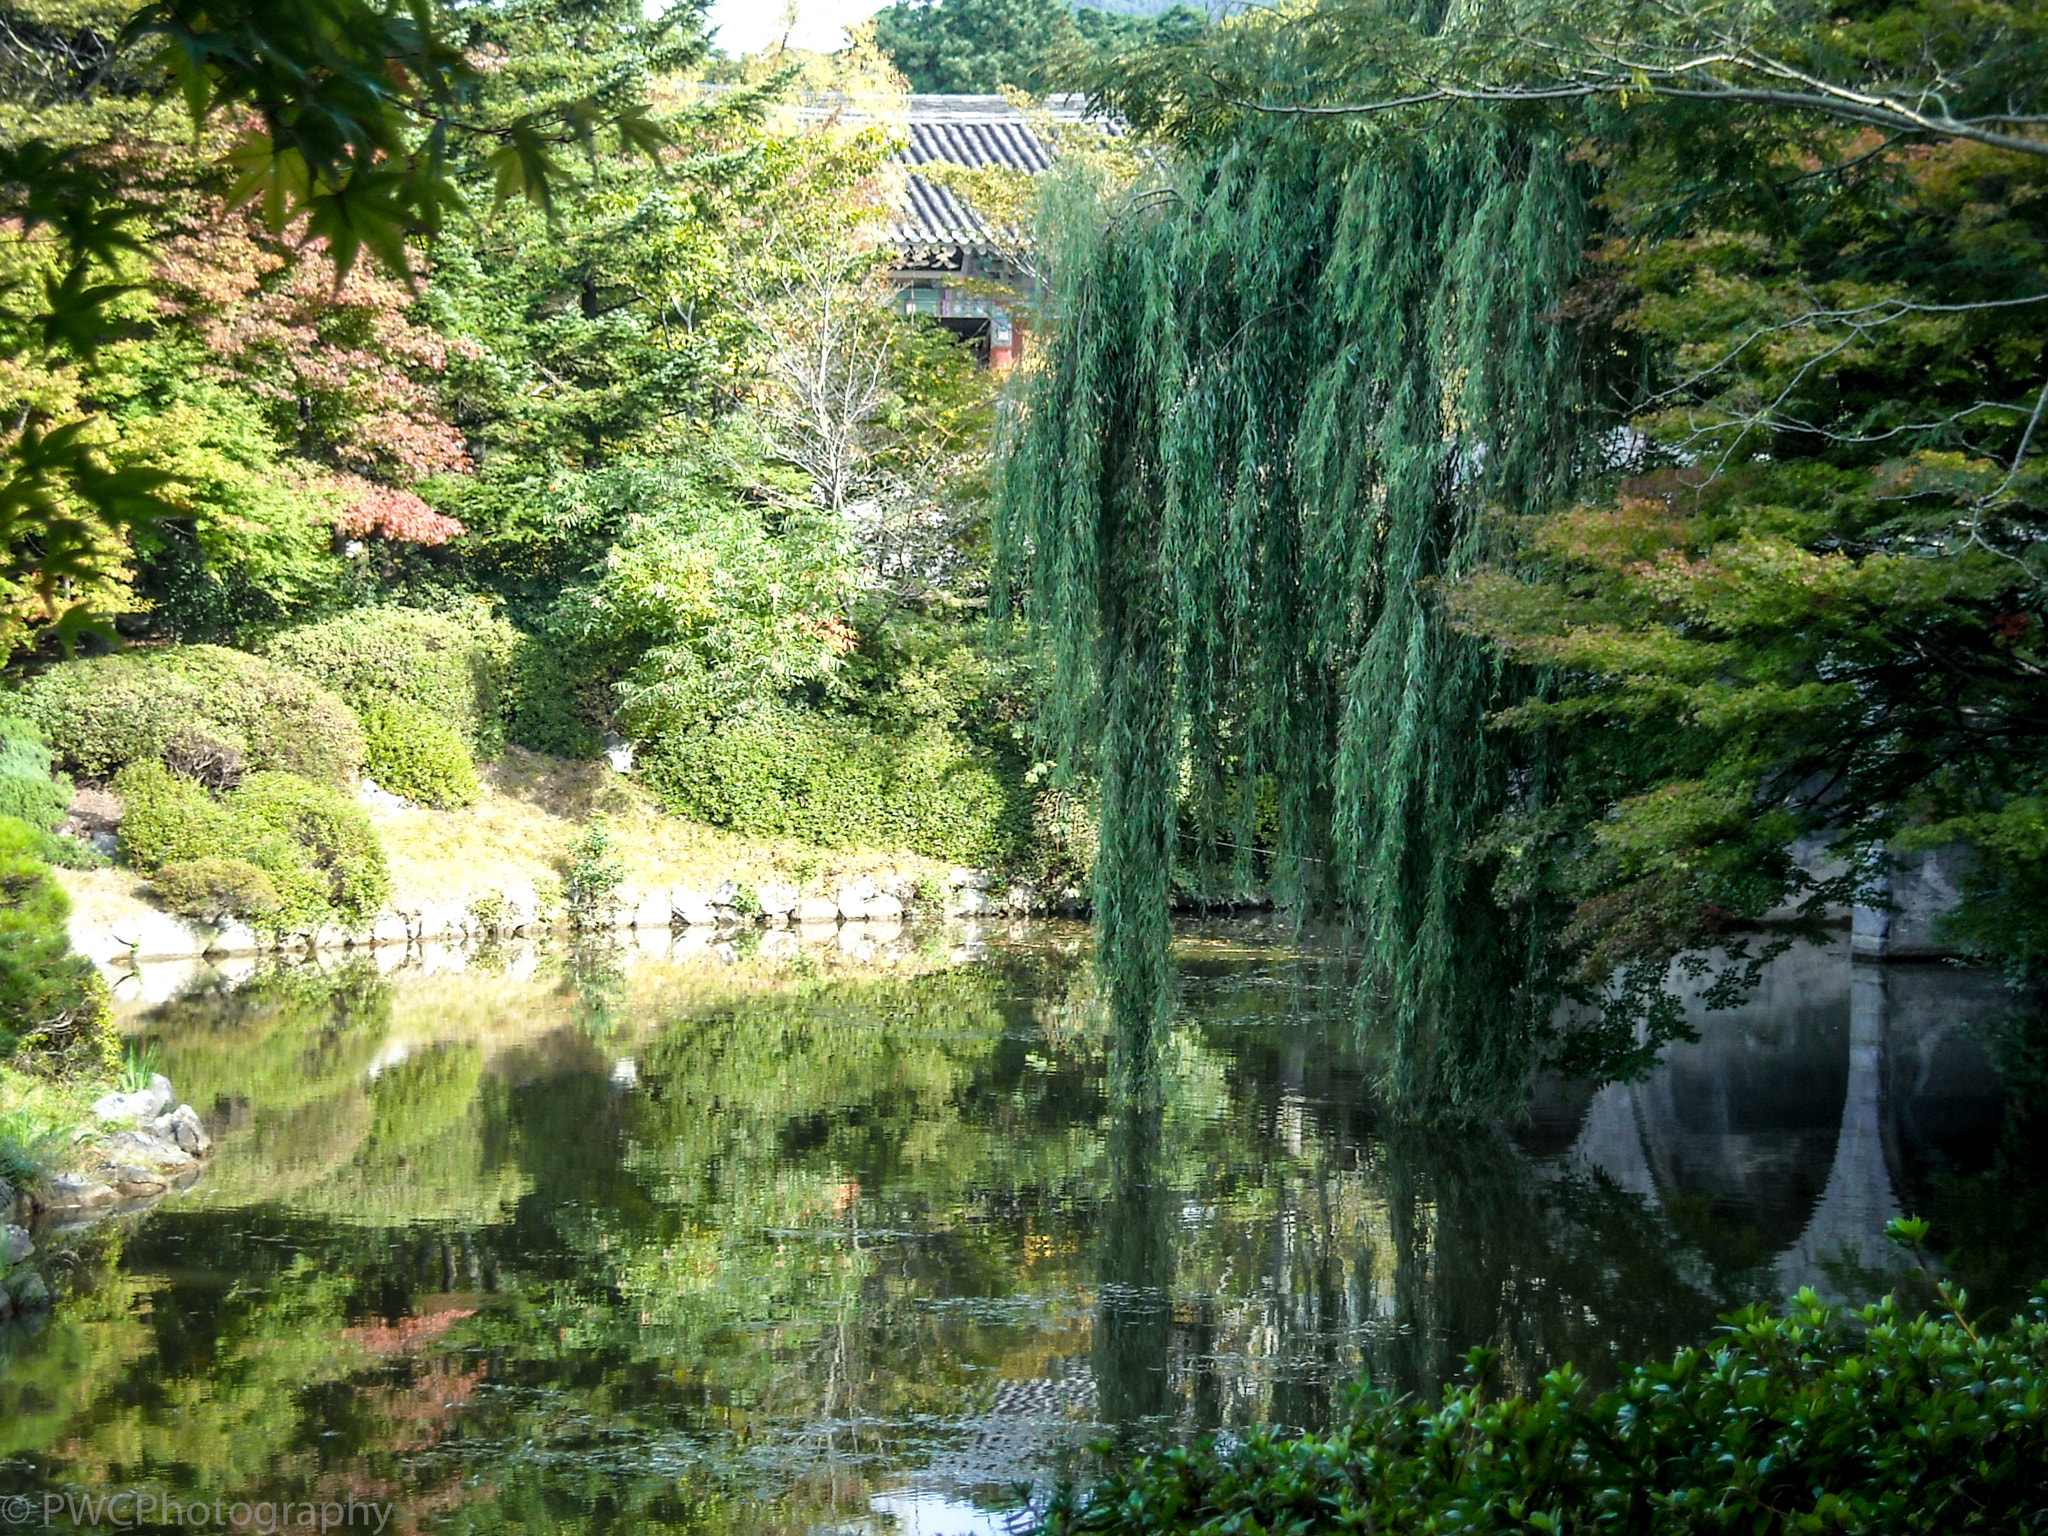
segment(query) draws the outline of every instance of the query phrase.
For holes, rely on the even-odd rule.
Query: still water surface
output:
[[[1896,1261],[1879,1234],[1902,1211],[1974,1221],[2000,1139],[2001,1093],[1973,1027],[2009,1005],[1995,984],[1952,968],[1855,966],[1844,951],[1794,951],[1739,1012],[1695,1015],[1701,1034],[1638,1086],[1543,1085],[1520,1124],[1457,1136],[1395,1128],[1377,1111],[1339,960],[1235,926],[1186,933],[1162,1106],[1120,1110],[1104,1092],[1105,1044],[1082,931],[1042,925],[975,945],[935,932],[855,955],[552,958],[523,951],[251,978],[205,978],[183,999],[127,1009],[126,1027],[159,1043],[179,1094],[206,1112],[220,1149],[199,1187],[106,1234],[85,1291],[43,1328],[0,1334],[0,1495],[137,1486],[192,1500],[388,1501],[404,1530],[1003,1532],[1019,1485],[1047,1486],[1097,1436],[1327,1423],[1361,1369],[1405,1390],[1434,1390],[1478,1343],[1498,1346],[1517,1384],[1568,1360],[1600,1380],[1619,1362],[1707,1338],[1719,1313],[1806,1283],[1851,1300],[1885,1290]]]

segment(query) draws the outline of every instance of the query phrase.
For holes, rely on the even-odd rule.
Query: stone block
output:
[[[896,897],[885,893],[872,897],[865,905],[863,917],[870,921],[900,921],[904,911],[903,902]]]
[[[796,910],[802,898],[798,888],[787,883],[771,882],[760,887],[756,893],[761,911],[767,917],[786,917]]]
[[[991,873],[987,870],[971,868],[956,868],[949,876],[949,887],[955,891],[970,890],[985,892],[992,888],[993,880]]]
[[[674,918],[687,925],[708,927],[717,923],[715,904],[710,895],[694,888],[676,887],[670,893],[670,904]]]
[[[993,906],[985,890],[969,887],[960,887],[953,890],[946,909],[949,915],[964,917],[976,917],[985,915],[993,910]]]
[[[674,916],[671,899],[667,893],[642,897],[632,909],[632,926],[637,931],[659,932],[665,935],[673,923]]]
[[[798,924],[814,924],[835,923],[841,914],[837,901],[821,897],[803,897],[796,906],[795,915]]]
[[[214,931],[202,925],[191,923],[167,913],[150,911],[123,916],[109,925],[113,938],[127,949],[133,959],[198,957],[203,954]]]

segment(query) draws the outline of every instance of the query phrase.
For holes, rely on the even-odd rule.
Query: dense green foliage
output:
[[[104,780],[131,763],[162,761],[217,784],[231,784],[244,772],[276,770],[335,786],[350,785],[360,771],[364,752],[362,729],[344,702],[309,678],[285,666],[244,653],[207,645],[96,657],[54,666],[31,680],[20,696],[20,711],[40,729],[58,761],[75,772]]]
[[[480,759],[494,759],[502,749],[506,671],[517,638],[509,626],[485,612],[440,613],[401,608],[361,608],[315,624],[284,630],[261,643],[262,654],[313,678],[361,712],[396,699],[421,707],[459,733]]]
[[[120,832],[123,860],[148,875],[168,874],[164,894],[183,911],[223,913],[270,931],[301,932],[332,922],[354,927],[374,917],[389,894],[389,876],[383,853],[365,812],[349,795],[289,773],[254,773],[222,796],[156,762],[135,762],[121,772],[114,786],[127,805]]]
[[[66,776],[53,772],[51,752],[32,725],[14,716],[0,716],[0,817],[12,817],[47,832],[63,820],[72,800],[74,786]]]
[[[772,707],[667,737],[648,766],[648,783],[679,814],[757,835],[790,836],[825,846],[901,849],[966,863],[998,862],[1015,853],[1027,827],[1019,828],[1020,784],[1000,764],[943,730],[930,727],[911,735],[882,734],[853,720]]]
[[[454,724],[420,704],[405,698],[364,707],[360,715],[366,742],[365,774],[381,788],[420,804],[445,809],[473,805],[480,795],[480,785],[468,743]]]
[[[71,953],[66,924],[71,905],[40,856],[44,837],[40,829],[11,817],[0,817],[0,1059],[24,1058],[43,1070],[106,1071],[112,1034],[106,989],[89,960]]]
[[[2048,1421],[2040,1385],[2048,1368],[2048,1292],[2031,1315],[2002,1330],[1981,1329],[1961,1314],[1908,1317],[1894,1300],[1848,1315],[1806,1293],[1779,1317],[1758,1308],[1736,1315],[1714,1343],[1634,1370],[1617,1389],[1597,1395],[1569,1368],[1550,1374],[1529,1397],[1491,1395],[1483,1384],[1491,1353],[1473,1357],[1482,1383],[1454,1388],[1435,1404],[1365,1390],[1335,1432],[1292,1439],[1260,1435],[1238,1449],[1168,1450],[1053,1512],[1049,1532],[1145,1533],[1320,1529],[1687,1533],[1698,1532],[1986,1533],[2037,1529],[2048,1513]]]
[[[898,0],[875,16],[876,42],[917,93],[993,94],[1008,87],[1040,94],[1078,88],[1102,57],[1163,44],[1181,43],[1206,31],[1207,15],[1191,6],[1175,5],[1151,16],[1124,14],[1061,0]]]

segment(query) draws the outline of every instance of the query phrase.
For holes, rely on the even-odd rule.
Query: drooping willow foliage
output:
[[[1479,1108],[1523,1070],[1537,1008],[1525,980],[1536,949],[1528,917],[1498,907],[1471,844],[1512,793],[1532,794],[1539,769],[1483,725],[1525,682],[1446,622],[1435,584],[1470,570],[1497,540],[1495,515],[1546,506],[1570,480],[1583,430],[1574,339],[1559,313],[1584,249],[1586,188],[1561,139],[1470,116],[1429,130],[1256,123],[1172,171],[1164,185],[1069,218],[1053,279],[1053,325],[1008,451],[999,550],[1054,658],[1052,722],[1061,759],[1099,774],[1102,803],[1096,922],[1122,1040],[1146,1039],[1166,993],[1168,900],[1176,871],[1196,884],[1255,847],[1271,850],[1275,887],[1302,904],[1337,904],[1354,915],[1366,948],[1365,1005],[1391,1033],[1396,1088],[1434,1113]]]

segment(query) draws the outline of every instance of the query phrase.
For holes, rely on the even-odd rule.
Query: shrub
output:
[[[468,743],[454,726],[420,705],[400,698],[362,707],[361,717],[366,743],[365,771],[381,788],[421,804],[443,808],[456,808],[474,804],[480,795],[480,786]]]
[[[964,863],[999,862],[1019,845],[1028,813],[1020,785],[994,762],[943,730],[928,726],[901,738],[879,737],[852,721],[790,709],[771,709],[660,741],[647,752],[645,780],[671,811],[752,835],[788,835],[823,845],[903,849]]]
[[[347,795],[286,773],[254,774],[227,799],[235,817],[275,837],[287,838],[303,850],[310,866],[324,874],[324,897],[335,914],[348,921],[363,922],[375,916],[390,895],[390,877],[382,849],[364,809]],[[251,845],[255,852],[251,860],[277,876],[278,872],[263,856],[269,839],[259,836]]]
[[[167,754],[211,754],[225,762],[231,753],[250,771],[285,771],[336,786],[349,785],[360,771],[364,749],[360,726],[344,702],[310,678],[264,658],[210,645],[98,657],[57,666],[30,682],[21,695],[22,709],[66,767],[94,778],[110,778],[128,764],[162,759]]]
[[[623,861],[616,854],[616,840],[601,818],[594,818],[585,830],[570,841],[562,896],[571,921],[580,925],[602,925],[608,920],[626,872]]]
[[[527,635],[517,642],[508,678],[507,739],[530,750],[567,758],[588,759],[598,755],[603,735],[594,721],[602,718],[610,702],[611,689],[608,679],[590,676],[578,668],[560,646],[543,637]]]
[[[0,818],[0,1058],[29,1054],[40,1065],[56,1069],[108,1070],[117,1046],[106,989],[90,962],[70,951],[67,928],[70,902],[38,855],[42,830],[13,818]]]
[[[115,788],[127,807],[118,830],[122,862],[148,876],[169,863],[225,856],[242,838],[225,806],[197,782],[174,773],[159,762],[144,761],[131,764],[116,777]]]
[[[1568,1366],[1546,1377],[1531,1397],[1495,1398],[1476,1385],[1450,1390],[1437,1405],[1362,1391],[1349,1422],[1330,1434],[1284,1439],[1261,1434],[1235,1449],[1172,1449],[1107,1480],[1082,1499],[1058,1499],[1045,1526],[1052,1535],[1240,1531],[1630,1531],[1648,1536],[1700,1532],[1987,1533],[2042,1529],[2048,1517],[2048,1290],[2037,1295],[2034,1315],[1998,1332],[1973,1327],[1945,1285],[1949,1316],[1907,1318],[1894,1301],[1845,1315],[1805,1292],[1779,1317],[1759,1307],[1734,1315],[1714,1345],[1634,1369],[1617,1389],[1596,1396]],[[1472,1363],[1483,1377],[1490,1353],[1477,1351]]]
[[[481,760],[495,759],[503,750],[506,674],[518,636],[506,623],[481,613],[460,616],[400,608],[372,608],[352,611],[323,622],[284,631],[263,642],[262,653],[321,682],[361,711],[403,700],[454,726]]]
[[[0,716],[0,816],[11,816],[46,832],[65,819],[75,789],[69,778],[52,770],[52,756],[46,744],[30,723],[17,717]]]
[[[163,863],[152,880],[158,900],[168,910],[209,922],[231,917],[260,928],[274,923],[287,904],[270,872],[244,858],[207,856]]]
[[[115,785],[128,803],[120,834],[125,861],[157,879],[160,894],[181,911],[231,914],[261,928],[290,931],[334,921],[353,924],[372,918],[389,895],[389,875],[381,848],[363,808],[342,792],[284,773],[255,773],[224,797],[216,798],[202,786],[155,763],[137,763],[124,770]]]

